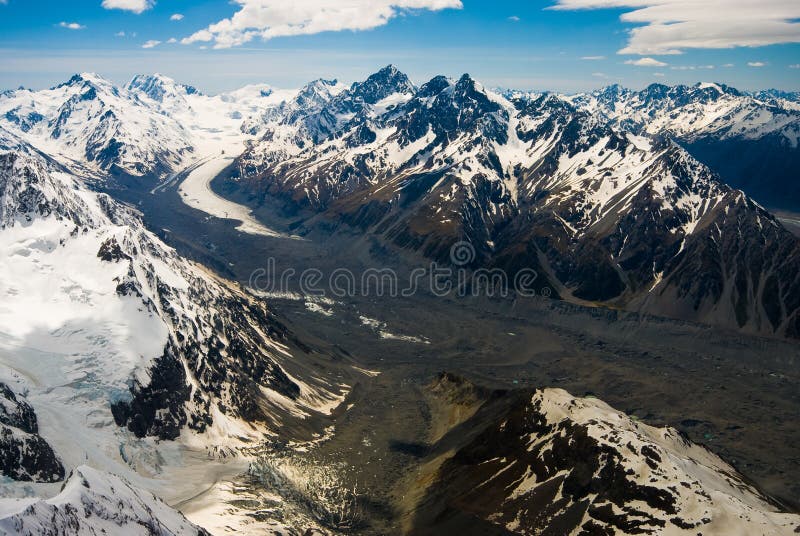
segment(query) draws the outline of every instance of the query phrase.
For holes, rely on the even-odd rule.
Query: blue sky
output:
[[[159,72],[212,93],[233,89],[247,83],[266,82],[278,87],[296,87],[317,77],[335,77],[348,82],[359,79],[391,62],[420,83],[439,73],[455,77],[466,71],[487,85],[525,89],[579,91],[616,83],[638,88],[657,81],[670,84],[720,81],[746,90],[770,87],[800,91],[800,17],[798,0],[730,0],[730,21],[719,22],[712,5],[722,0],[697,0],[710,6],[705,12],[683,14],[678,7],[666,14],[653,10],[638,11],[637,0],[551,0],[544,1],[476,0],[382,0],[359,9],[362,0],[196,0],[83,0],[74,1],[0,0],[0,87],[50,87],[76,72],[93,71],[122,84],[135,74]],[[668,41],[655,31],[661,17],[668,21],[687,19],[686,28],[667,26],[680,34]],[[736,17],[752,20],[754,7],[767,14],[743,34]],[[317,16],[319,5],[327,8],[325,17]],[[298,4],[310,14],[297,13]],[[350,6],[356,11],[335,12]],[[702,29],[693,33],[692,24]],[[637,27],[639,35],[629,33]]]

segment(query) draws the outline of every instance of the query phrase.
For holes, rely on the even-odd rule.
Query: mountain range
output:
[[[800,300],[798,241],[771,214],[740,190],[729,187],[715,171],[695,158],[665,127],[656,133],[625,130],[626,120],[593,110],[584,97],[567,98],[550,94],[517,96],[510,100],[481,86],[467,75],[455,81],[439,76],[417,88],[392,66],[340,92],[319,92],[310,106],[297,99],[284,106],[288,113],[268,117],[257,131],[261,137],[237,161],[237,168],[228,180],[249,192],[256,200],[279,198],[285,211],[311,230],[323,219],[327,226],[348,226],[431,259],[447,261],[452,244],[465,239],[476,249],[475,267],[502,268],[512,275],[522,267],[538,271],[537,289],[580,303],[600,304],[765,333],[797,337]],[[798,111],[786,106],[781,113],[793,121],[768,123],[787,144],[797,127]],[[696,87],[690,98],[694,102],[719,90]],[[769,128],[753,126],[747,134],[753,136]],[[717,123],[712,132],[733,135]]]
[[[751,93],[742,92],[723,84],[704,83],[693,86],[669,86],[654,84],[641,91],[632,91],[614,85],[597,92],[569,97],[571,101],[610,120],[613,124],[637,134],[664,135],[675,139],[700,160],[716,171],[727,184],[745,191],[760,202],[770,207],[797,210],[800,206],[797,171],[800,160],[800,118],[797,113],[800,108],[797,93],[766,91]]]
[[[122,89],[88,72],[44,91],[16,90],[0,94],[0,467],[1,474],[0,532],[30,534],[207,534],[150,492],[180,505],[226,463],[249,463],[266,452],[303,456],[337,432],[333,419],[352,410],[351,393],[380,373],[363,369],[349,352],[294,330],[271,311],[268,296],[229,280],[181,254],[150,229],[130,198],[164,195],[169,186],[211,159],[223,162],[219,182],[292,222],[290,231],[311,240],[331,236],[367,239],[411,258],[475,269],[536,270],[535,292],[590,308],[624,309],[779,338],[800,338],[800,241],[751,196],[779,187],[792,198],[800,112],[798,95],[766,91],[751,95],[722,85],[652,86],[640,92],[614,87],[581,96],[489,90],[467,75],[454,80],[440,75],[419,86],[392,65],[351,86],[321,78],[294,92],[259,85],[212,97],[160,75],[136,77]],[[418,456],[426,472],[406,505],[407,534],[479,531],[489,534],[792,534],[800,531],[799,518],[762,492],[728,463],[670,428],[649,427],[593,398],[577,398],[560,389],[491,390],[444,373],[425,389],[451,418]],[[350,500],[327,490],[296,519],[283,518],[260,506],[247,515],[279,533],[337,533]],[[777,160],[741,181],[712,157],[744,147]],[[456,264],[451,247],[467,241],[474,256]],[[305,474],[278,478],[283,486],[315,485]],[[236,508],[251,508],[249,501],[235,499]],[[233,507],[213,521],[223,525]]]

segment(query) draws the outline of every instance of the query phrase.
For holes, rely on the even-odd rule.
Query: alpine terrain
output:
[[[629,535],[791,535],[800,533],[799,414],[800,242],[765,206],[795,209],[800,106],[796,94],[773,91],[746,93],[721,84],[606,89],[573,95],[490,90],[470,76],[438,76],[419,84],[391,65],[352,85],[323,77],[293,91],[258,84],[213,96],[161,75],[137,75],[123,88],[93,73],[79,74],[49,89],[0,92],[0,504],[0,533],[34,535],[424,534]],[[327,273],[397,275],[421,269],[427,275],[442,266],[490,276],[443,298],[425,289],[407,294],[327,293]],[[497,288],[527,274],[527,288]],[[257,285],[271,276],[286,287]]]

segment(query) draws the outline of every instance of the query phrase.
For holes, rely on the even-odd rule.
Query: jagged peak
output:
[[[127,87],[134,87],[140,84],[149,82],[154,83],[156,82],[164,84],[177,85],[174,79],[158,73],[153,74],[139,74],[135,75],[129,83]]]
[[[126,87],[127,91],[138,91],[159,102],[169,93],[173,94],[184,93],[189,94],[198,91],[190,86],[184,86],[178,83],[173,79],[163,75],[157,73],[150,75],[145,75],[141,74],[133,77]]]
[[[483,86],[471,77],[468,73],[464,73],[458,80],[455,85],[455,90],[457,91],[467,89],[473,89],[480,92],[484,92]]]
[[[83,72],[72,76],[69,80],[55,87],[58,88],[72,86],[84,86],[88,85],[96,87],[112,87],[113,85],[111,82],[97,74],[92,72]]]
[[[479,82],[475,80],[472,76],[465,72],[455,83],[454,90],[457,93],[469,92],[470,93],[474,92],[485,95],[488,95],[486,88]]]
[[[652,83],[646,87],[644,91],[649,92],[662,91],[666,91],[670,89],[670,86],[666,85],[667,84],[656,83]]]
[[[735,96],[741,96],[744,94],[737,89],[720,82],[699,82],[693,87],[700,90],[706,90],[710,89],[715,90],[721,94],[725,94]]]
[[[609,96],[615,96],[620,95],[632,92],[629,89],[617,83],[615,83],[600,89],[596,93],[600,95]]]
[[[179,512],[171,508],[151,493],[135,487],[127,481],[117,476],[82,465],[74,469],[56,497],[50,499],[24,500],[6,503],[0,516],[0,532],[16,532],[22,526],[30,534],[99,534],[111,531],[118,534],[141,534],[155,531],[166,534],[207,535],[207,531],[192,524]]]
[[[421,86],[417,94],[418,97],[425,98],[436,95],[448,88],[454,85],[454,81],[451,79],[443,75],[438,75]]]
[[[319,87],[334,87],[338,85],[338,79],[332,79],[318,78],[308,83],[304,88]]]
[[[313,80],[302,87],[298,93],[301,94],[313,94],[323,92],[329,92],[340,85],[337,79],[329,79],[319,78],[314,80]]]
[[[752,92],[748,92],[749,95],[759,98],[777,98],[791,100],[800,100],[800,92],[796,91],[787,91],[774,88],[769,88]]]
[[[355,83],[350,87],[350,92],[354,97],[362,99],[369,104],[373,104],[390,95],[398,93],[405,94],[411,94],[415,93],[417,89],[407,76],[393,65],[388,65],[379,71],[369,76],[365,81]]]
[[[571,113],[575,113],[579,110],[574,104],[557,93],[547,93],[543,93],[529,100],[522,100],[522,109],[530,113],[535,111],[538,114],[543,111],[552,112],[556,110]]]
[[[300,89],[294,98],[294,103],[301,107],[315,107],[323,104],[346,89],[337,79],[330,79],[318,78],[308,83]]]
[[[388,65],[376,72],[371,76],[377,76],[388,77],[400,75],[407,76],[399,70],[396,66],[392,64],[388,64]]]

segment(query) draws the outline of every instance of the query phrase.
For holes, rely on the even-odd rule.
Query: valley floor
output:
[[[346,352],[366,370],[380,374],[365,374],[343,405],[351,409],[334,413],[335,434],[313,449],[313,463],[335,470],[337,478],[371,498],[363,513],[368,532],[382,533],[412,520],[403,517],[405,476],[413,472],[433,433],[436,410],[425,397],[424,388],[441,370],[460,374],[489,387],[561,387],[580,397],[589,393],[650,424],[674,426],[723,457],[789,509],[800,510],[800,391],[800,350],[796,344],[690,324],[606,310],[584,308],[542,299],[435,298],[422,293],[406,298],[351,297],[315,304],[295,292],[268,299],[274,312],[300,337]],[[194,196],[209,196],[192,188],[209,185],[209,174],[193,184],[191,172],[179,191],[176,184],[142,200],[140,207],[149,226],[187,255],[247,285],[253,273],[275,259],[275,270],[316,268],[328,273],[339,266],[357,271],[386,262],[413,267],[414,259],[403,259],[373,248],[367,239],[340,235],[293,240],[267,233],[250,233],[231,217],[251,218],[249,209],[218,210],[198,202],[212,217],[180,201],[186,189]],[[229,481],[207,494],[179,502],[180,508],[196,521],[202,520],[209,497],[233,497],[219,490],[252,481],[252,475]],[[253,209],[260,226],[285,232],[291,222],[268,206]],[[229,201],[247,202],[235,192],[224,192]],[[235,511],[247,510],[246,502],[238,501]],[[116,193],[138,201],[137,193]],[[241,518],[254,523],[254,517],[243,514]],[[218,160],[214,169],[225,167]]]

